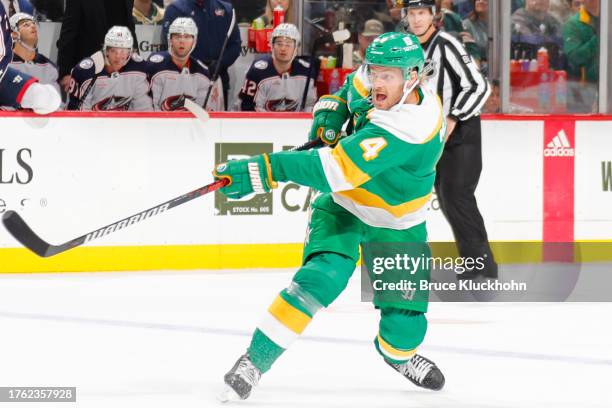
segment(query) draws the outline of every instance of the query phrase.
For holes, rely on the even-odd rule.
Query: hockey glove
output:
[[[267,154],[263,154],[246,159],[230,161],[217,165],[213,172],[214,179],[228,179],[230,183],[219,191],[229,198],[234,199],[239,199],[254,193],[255,194],[267,193],[272,189],[277,187],[277,183],[273,180],[271,167],[269,158]]]
[[[324,95],[319,100],[313,109],[313,123],[310,132],[309,141],[319,138],[323,141],[324,145],[335,145],[339,139],[343,125],[349,117],[349,113],[346,101],[334,95]]]

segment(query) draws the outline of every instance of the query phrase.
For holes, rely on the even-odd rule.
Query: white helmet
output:
[[[34,44],[34,48],[25,43],[21,39],[21,35],[19,31],[19,23],[23,21],[31,21],[36,25],[36,21],[32,15],[25,13],[19,12],[10,17],[9,22],[10,28],[14,35],[14,41],[18,43],[25,48],[31,51],[36,51],[37,44]]]
[[[278,25],[273,31],[271,37],[271,44],[273,44],[276,38],[281,37],[286,37],[294,40],[296,45],[296,49],[300,46],[301,37],[298,28],[294,24],[288,23],[284,23]]]
[[[194,40],[190,53],[195,49],[197,40],[198,33],[198,29],[196,24],[192,18],[186,17],[180,17],[175,19],[169,27],[167,36],[168,50],[172,55],[171,42],[171,38],[172,34],[183,34],[192,35],[194,38]]]
[[[109,30],[105,36],[103,50],[104,57],[105,63],[110,64],[107,55],[107,48],[120,48],[129,49],[130,51],[124,65],[127,64],[132,55],[133,43],[133,39],[132,35],[130,31],[127,27],[123,26],[113,26]]]
[[[28,20],[34,22],[35,22],[35,20],[33,16],[29,14],[21,12],[19,12],[10,17],[9,22],[11,31],[18,33],[18,26],[20,22],[24,20]]]
[[[121,26],[113,26],[109,30],[105,36],[104,41],[104,52],[108,48],[113,47],[118,48],[122,48],[133,49],[133,39],[132,35],[130,31],[127,27]]]

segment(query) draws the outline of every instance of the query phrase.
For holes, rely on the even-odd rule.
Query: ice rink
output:
[[[0,275],[0,386],[77,386],[77,407],[204,407],[227,406],[217,402],[216,395],[222,388],[222,376],[244,351],[257,322],[277,292],[288,284],[293,271],[278,270],[270,271],[216,271]],[[446,376],[446,388],[437,393],[419,389],[384,364],[371,343],[377,331],[377,313],[369,304],[360,302],[358,272],[347,291],[330,308],[319,313],[304,334],[264,377],[249,400],[232,404],[264,408],[313,407],[457,408],[512,407],[563,408],[612,407],[612,304],[594,303],[479,303],[432,303],[429,312],[429,332],[419,352],[435,361]],[[45,403],[14,404],[0,403],[0,407],[64,407],[76,405]]]

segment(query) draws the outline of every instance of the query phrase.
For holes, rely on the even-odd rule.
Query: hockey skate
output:
[[[218,399],[222,402],[226,402],[232,400],[243,400],[248,398],[252,390],[258,383],[261,376],[259,369],[254,366],[250,359],[248,354],[243,354],[237,361],[228,373],[225,374],[224,379],[226,386],[224,391],[219,395]]]
[[[442,389],[445,383],[445,379],[444,376],[438,367],[430,360],[416,353],[410,360],[402,364],[391,363],[385,359],[385,362],[417,386],[428,389],[437,391]]]

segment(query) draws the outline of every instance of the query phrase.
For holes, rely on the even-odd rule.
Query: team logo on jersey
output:
[[[225,14],[225,10],[222,8],[218,8],[214,10],[215,15],[219,17],[223,17]]]
[[[257,69],[265,70],[268,66],[268,62],[263,60],[262,60],[255,62],[254,67]]]
[[[94,63],[92,59],[86,58],[88,59],[83,60],[79,65],[80,68],[85,69],[89,69],[93,67]]]
[[[218,165],[216,169],[217,172],[221,172],[225,171],[227,167],[226,163],[225,163]]]
[[[171,96],[165,99],[162,103],[160,107],[161,111],[184,111],[187,109],[183,106],[185,105],[185,100],[188,99],[195,101],[195,98],[189,95],[180,94],[182,95],[177,95]]]
[[[158,54],[153,54],[149,59],[149,61],[155,63],[159,63],[163,61],[164,60],[163,56]]]
[[[93,111],[129,111],[129,106],[132,100],[132,97],[111,96],[111,97],[106,98],[99,102],[95,104],[92,108]]]
[[[465,64],[467,64],[471,63],[472,59],[471,59],[470,55],[466,55],[468,54],[462,56],[462,59]]]
[[[282,112],[297,111],[298,106],[298,102],[294,100],[284,98],[280,99],[271,100],[267,101],[265,105],[265,111]]]

